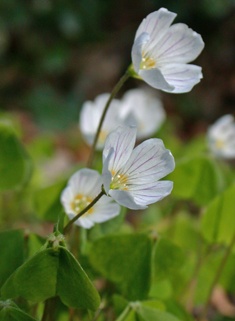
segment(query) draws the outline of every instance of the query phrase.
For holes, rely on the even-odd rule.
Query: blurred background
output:
[[[190,93],[176,95],[159,92],[167,113],[170,126],[171,143],[165,142],[166,146],[174,149],[176,137],[184,143],[199,134],[206,132],[208,125],[224,114],[235,112],[235,0],[200,0],[196,1],[164,0],[122,0],[118,1],[98,0],[0,0],[0,118],[13,123],[19,137],[33,161],[34,171],[33,182],[37,187],[52,183],[60,175],[64,175],[65,181],[56,185],[58,196],[70,174],[78,164],[86,161],[89,151],[82,139],[78,129],[79,111],[84,100],[93,100],[99,93],[110,92],[131,62],[131,50],[136,30],[143,18],[151,12],[163,7],[178,14],[175,22],[185,23],[191,28],[202,35],[206,47],[194,63],[202,67],[204,78]],[[119,97],[128,89],[145,85],[140,80],[129,79],[120,92]],[[175,134],[173,143],[171,133]],[[58,201],[55,206],[60,206]],[[177,156],[173,149],[173,155]],[[40,194],[38,203],[40,206]],[[15,212],[11,209],[7,212]],[[7,204],[11,203],[8,199]]]
[[[223,114],[234,112],[235,102],[235,0],[202,0],[196,1],[164,0],[123,0],[117,1],[99,0],[0,0],[0,86],[1,112],[16,112],[26,126],[31,125],[33,130],[63,131],[77,124],[79,116],[79,110],[83,101],[89,99],[93,100],[100,93],[109,92],[131,62],[130,53],[137,27],[145,16],[163,6],[178,14],[175,22],[185,23],[201,35],[205,43],[205,49],[195,63],[203,67],[204,79],[188,94],[176,95],[162,94],[162,98],[167,111],[179,115],[183,121],[182,125],[186,133],[199,130],[203,123],[213,121]],[[135,80],[130,80],[125,86],[123,90],[138,86],[142,82]]]

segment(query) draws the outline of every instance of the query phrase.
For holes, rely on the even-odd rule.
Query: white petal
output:
[[[72,176],[69,180],[68,183],[74,195],[75,196],[79,194],[91,197],[95,197],[101,191],[102,179],[101,175],[96,171],[91,169],[90,169],[85,168],[78,171],[74,174]]]
[[[113,175],[112,174],[109,170],[109,165],[111,158],[112,158],[114,153],[114,149],[112,148],[110,148],[108,156],[105,159],[103,164],[102,175],[102,181],[104,188],[104,189],[107,194],[110,188],[110,185],[112,178]]]
[[[74,210],[73,210],[71,205],[74,200],[74,194],[70,186],[68,186],[62,191],[61,196],[61,198],[60,199],[63,206],[66,214],[76,214]]]
[[[147,70],[139,70],[139,75],[146,83],[155,88],[165,91],[169,92],[173,92],[173,91],[175,87],[167,82],[162,73],[159,69],[155,68]]]
[[[161,200],[162,199],[171,193],[173,186],[173,182],[169,181],[159,181],[157,182],[148,184],[138,185],[132,188],[131,192],[133,195],[136,203],[143,206],[146,205],[154,203]]]
[[[106,140],[103,152],[103,164],[108,156],[110,157],[107,167],[110,172],[111,170],[115,172],[119,170],[127,161],[129,158],[131,154],[135,144],[136,136],[137,129],[134,127],[118,127],[117,129],[109,134]],[[111,149],[113,149],[113,153],[109,154]]]
[[[231,128],[232,125],[232,129],[235,125],[234,124],[234,119],[233,115],[227,114],[229,115],[225,115],[220,118],[211,126],[210,126],[208,130],[208,134],[212,137],[218,138],[219,139],[222,133],[222,135],[228,129],[226,128]]]
[[[174,170],[175,164],[174,159],[170,151],[165,148],[162,140],[158,139],[150,139],[145,141],[136,147],[133,152],[129,160],[126,164],[122,170],[120,174],[123,174],[128,177],[127,188],[132,192],[132,186],[137,184],[137,185],[145,183],[155,182],[160,179],[167,175]]]
[[[204,43],[200,35],[195,32],[186,25],[180,23],[174,25],[170,27],[162,39],[153,47],[148,46],[148,54],[152,57],[156,59],[157,65],[162,66],[160,65],[171,63],[187,63],[193,61],[201,52],[204,47]]]
[[[109,191],[110,196],[118,203],[123,206],[133,210],[144,209],[148,207],[146,206],[138,205],[135,201],[133,195],[129,192],[124,190],[120,190],[114,189]]]
[[[164,65],[161,69],[162,74],[167,82],[168,83],[173,86],[174,86],[174,90],[169,92],[174,93],[182,93],[189,92],[195,84],[199,83],[201,78],[202,78],[201,67],[193,65],[187,64],[167,64],[169,65]],[[167,92],[169,91],[165,89],[161,89]]]
[[[141,33],[145,32],[151,35],[151,39],[156,39],[159,41],[164,35],[176,16],[176,14],[167,10],[167,9],[163,8],[159,9],[159,10],[149,14],[141,23],[136,33],[135,40]]]
[[[147,91],[142,89],[134,89],[127,91],[123,97],[121,106],[120,111],[120,116],[127,125],[137,126],[138,129],[137,134],[137,139],[141,139],[149,137],[157,131],[160,127],[166,118],[166,114],[164,110],[161,102],[158,98]]]
[[[224,115],[224,116],[218,119],[213,125],[209,127],[208,132],[208,140],[209,146],[211,150],[216,156],[221,157],[227,159],[231,159],[235,158],[235,128],[234,117],[231,115]]]
[[[102,204],[98,202],[94,213],[90,214],[90,218],[93,222],[98,223],[104,222],[113,218],[120,214],[120,207],[119,205],[115,203],[111,203],[111,199],[112,200],[110,197],[106,197],[110,200],[108,204]]]
[[[110,93],[105,93],[96,97],[95,102],[90,101],[86,101],[82,106],[80,117],[79,126],[82,134],[87,144],[91,146],[93,143],[95,136],[103,111],[108,100],[110,96]],[[118,115],[119,106],[120,102],[114,98],[110,105],[103,124],[101,134],[95,149],[101,150],[103,148],[106,136],[119,125],[116,120]]]
[[[149,41],[150,37],[151,36],[147,33],[142,33],[134,42],[131,53],[133,65],[135,70],[137,74],[138,73],[140,64],[142,59],[142,48],[144,44]]]
[[[82,226],[83,228],[90,229],[93,225],[94,227],[94,222],[91,220],[89,216],[86,216],[84,215],[74,222],[75,225]]]

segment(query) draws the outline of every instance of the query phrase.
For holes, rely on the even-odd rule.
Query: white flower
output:
[[[120,204],[131,209],[146,209],[148,204],[159,201],[170,193],[174,184],[170,181],[158,181],[171,172],[172,172],[175,166],[174,159],[170,151],[165,148],[161,139],[149,139],[139,145],[133,150],[135,144],[137,128],[131,127],[120,127],[108,135],[103,152],[103,181],[105,192]]]
[[[170,26],[177,14],[162,8],[150,14],[144,19],[137,30],[132,50],[132,59],[135,71],[143,80],[151,86],[167,92],[176,93],[182,93],[190,91],[194,85],[198,83],[202,77],[201,68],[197,66],[187,64],[196,58],[200,53],[204,46],[201,36],[184,24],[178,23]]]
[[[96,97],[95,102],[90,101],[86,101],[83,105],[81,110],[79,126],[82,134],[85,140],[90,147],[93,143],[94,139],[103,111],[108,100],[110,96],[110,93],[105,93]],[[120,102],[114,98],[111,103],[107,112],[98,141],[96,148],[100,150],[103,148],[105,140],[108,134],[119,126],[117,122],[117,118],[119,106]]]
[[[235,157],[235,128],[234,117],[231,115],[224,115],[224,116],[218,119],[213,125],[209,127],[208,132],[208,139],[209,147],[211,150],[216,156],[228,159],[234,159]]]
[[[66,213],[70,219],[71,219],[84,209],[99,193],[101,191],[102,179],[101,175],[97,171],[89,169],[84,168],[76,172],[70,179],[67,186],[64,190],[61,195],[61,202],[64,207]],[[108,197],[104,195],[90,210],[79,218],[74,224],[79,225],[85,228],[90,228],[96,223],[100,223],[108,220],[118,215],[120,211],[120,207],[117,203],[112,203],[112,200]]]
[[[142,89],[133,89],[126,92],[121,101],[120,114],[120,123],[131,126],[137,126],[137,139],[143,139],[149,137],[153,134],[160,128],[166,117],[166,114],[163,108],[161,101],[155,96],[151,95],[151,93]]]

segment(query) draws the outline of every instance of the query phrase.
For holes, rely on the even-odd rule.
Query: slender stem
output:
[[[130,74],[128,70],[127,70],[124,75],[120,78],[119,82],[115,85],[105,106],[103,113],[101,117],[94,141],[92,146],[87,164],[87,167],[90,168],[92,167],[93,160],[96,146],[104,120],[109,107],[111,102],[114,98],[125,82],[130,76]]]
[[[186,302],[186,310],[191,312],[193,309],[193,305],[194,301],[195,291],[198,281],[198,276],[201,269],[201,268],[210,252],[211,248],[210,246],[207,246],[205,253],[202,253],[202,248],[201,250],[202,244],[199,244],[198,254],[198,258],[193,275],[189,282],[186,286],[182,292],[184,293],[184,295],[182,299],[182,301],[185,300]]]
[[[226,250],[223,258],[216,273],[215,277],[211,286],[210,289],[206,303],[204,307],[201,315],[200,320],[204,320],[207,314],[210,304],[211,298],[213,291],[219,280],[224,268],[228,258],[230,255],[233,247],[235,243],[235,232],[230,243]]]
[[[90,204],[79,213],[71,220],[69,222],[64,228],[64,234],[68,231],[69,227],[80,217],[84,214],[92,207],[93,207],[94,204],[97,203],[100,198],[105,194],[103,190],[102,190]]]
[[[50,299],[47,299],[45,302],[43,316],[42,315],[42,320],[40,321],[46,321],[48,318],[50,306]]]

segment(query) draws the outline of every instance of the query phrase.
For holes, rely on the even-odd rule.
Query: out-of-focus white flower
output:
[[[202,77],[201,68],[197,66],[188,64],[198,56],[204,47],[204,43],[200,35],[195,32],[186,25],[179,23],[170,26],[177,14],[162,8],[150,14],[144,19],[137,30],[132,50],[132,59],[135,72],[147,83],[151,86],[167,92],[176,93],[182,93],[190,91],[194,85],[198,83]]]
[[[100,95],[95,98],[94,102],[90,101],[86,101],[83,105],[81,110],[79,126],[82,134],[85,140],[90,147],[93,143],[94,139],[103,111],[108,100],[110,96],[109,92]],[[96,149],[100,150],[103,148],[105,140],[108,134],[112,131],[119,126],[117,119],[118,111],[120,103],[118,100],[114,99],[111,103],[107,112],[98,141],[97,146],[96,144]]]
[[[121,107],[119,112],[120,118],[120,125],[137,126],[137,139],[143,139],[149,137],[157,131],[163,123],[166,117],[166,114],[164,110],[160,99],[155,96],[151,95],[151,93],[142,89],[133,89],[126,92],[121,101]]]
[[[170,151],[165,148],[161,139],[150,139],[143,142],[134,149],[137,129],[133,127],[120,127],[108,135],[103,152],[103,172],[102,172],[104,188],[107,194],[109,195],[120,204],[131,209],[146,209],[148,204],[159,201],[170,193],[174,184],[170,181],[158,181],[162,178],[174,170],[175,165],[173,156]]]
[[[209,147],[214,154],[219,157],[229,159],[234,159],[235,157],[235,128],[234,117],[231,115],[224,115],[216,121],[213,125],[209,127],[208,132],[208,139]]]
[[[91,203],[91,202],[99,193],[101,191],[102,179],[101,175],[97,171],[93,170],[84,168],[76,172],[70,179],[67,186],[64,190],[61,195],[61,202],[64,208],[66,213],[71,220],[80,212]],[[104,195],[90,210],[79,218],[74,224],[79,225],[85,228],[90,228],[96,223],[100,223],[108,220],[118,215],[120,211],[120,207],[117,203],[112,203],[112,199]]]

